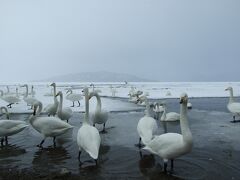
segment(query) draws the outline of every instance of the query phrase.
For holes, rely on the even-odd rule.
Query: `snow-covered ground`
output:
[[[122,83],[106,83],[94,83],[96,89],[101,90],[100,96],[112,97],[112,91],[111,87],[116,90],[115,97],[128,98],[128,94],[132,87],[134,87],[138,90],[149,93],[149,98],[157,99],[172,98],[179,98],[180,94],[184,92],[188,93],[189,97],[225,97],[229,96],[229,92],[224,91],[227,87],[232,86],[234,90],[234,96],[240,96],[240,82],[152,82],[130,83],[126,84]],[[27,83],[29,86],[29,92],[31,92],[31,85],[34,85],[34,89],[36,93],[35,97],[43,103],[44,107],[49,104],[53,103],[53,96],[47,96],[45,95],[51,93],[51,82],[43,82],[39,83],[35,82],[34,83]],[[110,111],[125,111],[139,108],[136,105],[127,103],[118,99],[114,99],[102,98],[103,109]],[[67,89],[72,88],[75,93],[82,94],[82,89],[87,85],[91,90],[90,83],[79,83],[73,82],[71,83],[57,83],[57,91],[63,91],[64,97],[64,106],[67,107],[72,106],[72,102],[66,100],[65,97]],[[6,86],[8,85],[11,93],[15,92],[16,87],[18,87],[20,93],[24,93],[26,89],[19,86],[25,83],[0,83],[0,89],[6,92],[7,90]],[[12,106],[14,107],[10,109],[10,112],[19,113],[29,113],[33,110],[28,110],[28,108],[23,100],[18,104]],[[81,108],[77,107],[73,108],[73,111],[84,111],[84,98],[81,101]],[[91,102],[90,107],[93,111],[96,104],[95,97]],[[0,99],[0,106],[5,106],[8,104]]]

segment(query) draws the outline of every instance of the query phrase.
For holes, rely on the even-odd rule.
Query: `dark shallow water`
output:
[[[164,174],[162,171],[162,161],[159,157],[151,155],[148,152],[142,151],[143,157],[140,157],[140,153],[138,148],[134,146],[138,140],[136,128],[139,119],[143,116],[143,112],[126,112],[110,113],[107,125],[107,134],[101,134],[102,141],[99,158],[99,165],[96,167],[94,163],[86,153],[82,153],[81,159],[85,163],[80,167],[77,159],[78,151],[76,140],[76,134],[83,118],[83,113],[75,113],[69,123],[75,126],[73,133],[73,140],[63,144],[58,144],[55,149],[52,145],[52,139],[48,139],[44,144],[44,149],[40,149],[36,146],[41,140],[41,136],[34,130],[30,127],[16,135],[9,137],[9,144],[0,148],[0,178],[5,179],[19,178],[26,179],[68,178],[95,179],[189,179],[239,179],[240,175],[240,141],[239,137],[240,129],[240,123],[234,124],[230,123],[231,117],[226,108],[227,98],[197,98],[190,100],[193,105],[193,109],[189,111],[189,117],[190,125],[194,140],[194,144],[193,151],[189,154],[175,160],[175,165],[173,174]],[[178,99],[164,100],[167,101],[169,111],[179,111]],[[172,123],[167,125],[169,132],[180,132],[179,123]],[[10,118],[26,120],[29,114],[13,114]],[[66,168],[72,175],[60,176],[61,172]],[[159,122],[159,127],[158,134],[163,133],[162,125]],[[101,126],[97,126],[101,130]]]

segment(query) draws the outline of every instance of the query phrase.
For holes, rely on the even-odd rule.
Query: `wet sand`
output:
[[[121,112],[111,112],[109,115],[109,120],[106,126],[107,133],[101,135],[102,141],[100,149],[99,162],[98,166],[96,167],[93,160],[84,152],[81,158],[84,163],[81,167],[77,159],[78,153],[78,149],[76,141],[76,135],[83,118],[83,113],[75,113],[71,119],[70,124],[74,125],[73,140],[62,145],[58,143],[56,149],[52,145],[52,138],[45,141],[43,150],[35,146],[40,142],[42,137],[34,130],[30,127],[20,133],[9,138],[9,144],[0,148],[0,179],[238,179],[240,176],[240,142],[239,137],[240,127],[240,123],[235,124],[231,123],[232,117],[226,108],[227,98],[196,98],[189,101],[193,104],[193,109],[188,112],[189,121],[194,140],[194,144],[193,151],[189,154],[175,160],[174,173],[164,174],[162,167],[163,163],[162,159],[142,150],[143,157],[141,158],[139,149],[135,145],[138,141],[138,137],[136,129],[138,121],[143,115],[143,111],[140,106],[139,111]],[[168,110],[179,112],[179,106],[178,99],[165,100],[168,105]],[[180,132],[179,123],[169,123],[167,126],[169,132]],[[12,114],[11,119],[27,119],[30,114]],[[163,134],[162,124],[158,122],[159,127],[158,134]],[[102,126],[96,126],[101,130]]]

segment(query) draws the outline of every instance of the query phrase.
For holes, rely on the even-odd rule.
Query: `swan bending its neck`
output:
[[[6,114],[6,118],[9,120],[10,119],[8,111],[9,110],[5,107],[1,107],[0,110],[1,108],[1,112]]]
[[[89,96],[89,100],[90,99],[94,96],[95,96],[97,100],[96,111],[101,111],[102,106],[101,99],[98,93],[96,92],[91,92]]]

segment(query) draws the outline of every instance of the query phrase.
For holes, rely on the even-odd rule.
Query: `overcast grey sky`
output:
[[[37,79],[44,79],[52,76],[72,73],[107,70],[107,71],[128,73],[142,77],[162,81],[240,81],[240,0],[234,0],[130,0],[20,0],[0,0],[0,81],[25,81]]]

